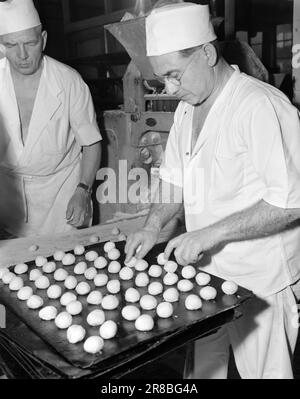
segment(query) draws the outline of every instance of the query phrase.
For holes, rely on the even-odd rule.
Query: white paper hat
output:
[[[0,35],[3,35],[21,31],[24,30],[35,27],[41,24],[40,18],[32,0],[9,0],[5,1],[0,1]]]
[[[146,38],[147,56],[158,56],[177,51],[190,48],[213,41],[217,38],[210,18],[209,5],[200,5],[193,3],[176,3],[159,8],[154,9],[146,19]]]

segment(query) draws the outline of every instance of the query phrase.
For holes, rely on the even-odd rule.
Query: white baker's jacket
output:
[[[94,144],[102,139],[97,125],[95,113],[89,89],[78,73],[71,68],[49,57],[43,56],[43,69],[25,144],[22,143],[19,113],[8,61],[6,58],[0,60],[0,214],[0,223],[5,226],[8,231],[18,236],[23,236],[63,232],[73,228],[66,223],[66,211],[68,203],[75,190],[80,178],[81,146]]]
[[[192,154],[191,147],[192,124],[194,107],[184,102],[180,103],[176,111],[172,128],[168,140],[163,163],[160,169],[160,175],[163,180],[182,187],[187,231],[201,229],[219,221],[230,215],[253,205],[262,199],[275,206],[283,208],[300,208],[300,134],[299,113],[282,92],[271,86],[244,74],[235,67],[235,71],[209,112]],[[219,252],[205,257],[202,264],[206,271],[228,280],[232,280],[262,296],[266,296],[278,292],[300,278],[300,227],[261,239],[230,243]]]

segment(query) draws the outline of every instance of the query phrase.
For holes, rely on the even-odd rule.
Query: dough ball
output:
[[[83,255],[85,251],[85,247],[82,245],[79,244],[75,246],[74,250],[74,254],[78,256]]]
[[[160,265],[165,265],[167,263],[168,259],[165,258],[164,253],[160,253],[157,257],[157,263]]]
[[[50,286],[50,282],[48,278],[45,276],[42,276],[38,277],[35,281],[35,286],[39,289],[46,289]]]
[[[117,261],[111,261],[108,267],[108,272],[114,274],[116,274],[120,272],[121,268],[121,264]]]
[[[116,226],[115,225],[111,231],[112,234],[115,235],[119,235],[120,233],[120,231],[118,227]]]
[[[133,321],[137,319],[140,315],[141,313],[139,308],[133,305],[127,305],[122,309],[121,313],[124,319],[129,321]]]
[[[131,261],[125,262],[124,261],[125,266],[127,266],[131,268],[135,267],[135,265],[137,262],[137,261],[136,257],[133,257],[129,260]]]
[[[8,271],[8,272],[3,275],[2,278],[3,283],[7,285],[11,283],[10,282],[17,276],[13,273]]]
[[[190,280],[184,279],[182,280],[180,280],[177,285],[178,290],[182,292],[187,292],[192,290],[193,288],[193,284]]]
[[[69,302],[66,307],[66,311],[71,315],[74,316],[79,315],[82,311],[83,307],[81,302],[76,300],[72,300],[74,301]]]
[[[92,267],[91,267],[87,269],[84,273],[85,278],[88,280],[92,280],[96,277],[97,273],[97,272],[96,268]]]
[[[74,273],[77,275],[83,275],[87,268],[87,266],[86,262],[79,262],[74,268]]]
[[[30,281],[36,281],[41,275],[42,277],[42,272],[38,269],[32,269],[30,272],[29,277]]]
[[[53,320],[56,318],[57,314],[57,309],[53,306],[47,306],[43,308],[39,311],[39,317],[43,320],[48,321]]]
[[[195,279],[198,285],[203,286],[207,285],[211,281],[211,277],[210,275],[206,273],[201,272],[197,274]]]
[[[121,289],[120,282],[121,281],[114,279],[116,280],[112,280],[108,281],[107,286],[107,291],[112,294],[116,294],[120,292],[120,287]]]
[[[27,301],[33,294],[33,289],[31,287],[27,286],[23,287],[18,291],[17,296],[20,300],[25,301],[25,300]]]
[[[77,278],[71,275],[67,277],[64,283],[64,285],[67,289],[71,290],[75,289],[78,283]]]
[[[171,303],[167,302],[162,302],[158,304],[156,311],[157,315],[161,318],[168,318],[172,316],[173,312],[173,307]]]
[[[76,259],[74,255],[70,253],[69,253],[65,255],[62,260],[62,264],[66,266],[69,266],[74,264]]]
[[[126,266],[122,268],[119,273],[119,276],[121,280],[127,280],[127,281],[133,278],[134,273],[132,269]]]
[[[177,274],[173,273],[168,273],[164,276],[163,281],[163,283],[168,286],[176,284],[178,280],[178,278]]]
[[[117,332],[117,324],[112,320],[106,320],[101,326],[99,330],[99,332],[100,336],[104,339],[110,339],[114,338]]]
[[[94,283],[96,287],[101,287],[106,285],[108,281],[108,276],[105,274],[97,274],[94,279]]]
[[[237,292],[238,288],[238,286],[235,282],[231,281],[226,281],[222,284],[221,288],[224,293],[228,295],[233,295]]]
[[[4,276],[4,274],[9,272],[9,269],[7,268],[0,268],[0,278],[2,281],[2,277]]]
[[[107,266],[108,262],[105,257],[101,256],[99,256],[94,262],[94,266],[98,269],[103,269]]]
[[[77,285],[76,290],[79,295],[87,295],[90,291],[91,290],[90,285],[86,282],[81,282]]]
[[[157,301],[155,297],[151,295],[145,294],[147,295],[143,295],[140,300],[140,305],[142,309],[149,310],[155,309],[157,305]]]
[[[66,311],[60,313],[56,316],[55,321],[56,326],[60,329],[67,329],[72,323],[72,316]]]
[[[149,268],[148,272],[149,276],[156,278],[160,277],[162,273],[162,268],[158,265],[153,265]]]
[[[43,267],[43,272],[47,274],[53,273],[56,269],[56,263],[52,261],[53,262],[47,262]]]
[[[14,273],[17,275],[25,274],[28,270],[28,266],[25,264],[19,264],[17,265],[16,265],[14,269]]]
[[[60,268],[56,270],[54,274],[54,279],[59,282],[65,281],[68,276],[68,272],[64,269],[62,268]]]
[[[89,241],[91,244],[95,244],[99,242],[99,236],[95,235],[91,235],[93,236],[90,236]]]
[[[9,289],[12,291],[18,291],[23,287],[24,283],[22,278],[20,277],[14,277],[9,284]]]
[[[148,287],[148,291],[150,295],[158,295],[162,293],[163,291],[163,285],[159,282],[152,282]]]
[[[32,245],[27,249],[31,252],[35,252],[40,248],[36,245]]]
[[[163,293],[163,297],[165,301],[173,303],[173,302],[177,302],[179,299],[179,293],[176,288],[172,288],[174,287],[168,289]]]
[[[201,309],[202,305],[202,302],[198,295],[193,294],[189,294],[191,295],[188,295],[185,301],[185,306],[187,310],[197,310]]]
[[[87,298],[87,303],[93,305],[99,305],[102,301],[102,297],[103,297],[101,292],[99,291],[93,290],[95,291],[90,292]]]
[[[125,234],[124,233],[120,233],[118,236],[118,241],[126,241],[127,238]]]
[[[115,243],[110,241],[108,243],[107,241],[104,245],[104,251],[107,253],[113,249],[115,248]]]
[[[143,314],[137,318],[135,322],[135,328],[140,331],[150,331],[152,330],[154,326],[154,322],[153,318],[149,315],[145,314]]]
[[[119,305],[119,301],[117,297],[113,295],[107,295],[103,297],[101,305],[104,310],[112,310],[116,309]]]
[[[146,287],[149,283],[149,278],[147,274],[143,272],[137,275],[135,279],[135,285],[138,287]]]
[[[67,333],[67,337],[68,341],[72,344],[75,344],[82,341],[84,338],[86,334],[86,332],[84,328],[80,325],[72,325],[68,328]]]
[[[62,290],[60,286],[58,285],[51,285],[48,289],[47,291],[47,295],[49,299],[57,299],[61,296],[62,292]]]
[[[87,261],[94,262],[98,257],[98,253],[95,251],[90,251],[85,254],[85,258]]]
[[[69,292],[63,294],[60,300],[61,305],[63,306],[67,306],[70,302],[75,301],[77,300],[77,296],[73,293]]]
[[[149,265],[147,261],[143,259],[140,259],[136,261],[135,265],[135,269],[138,271],[144,271],[148,269]]]
[[[103,324],[105,320],[105,313],[102,311],[104,310],[96,309],[89,313],[87,317],[87,323],[91,326],[99,326]]]
[[[111,249],[107,254],[107,257],[111,260],[115,260],[119,259],[120,255],[120,251],[116,248]]]
[[[61,250],[57,250],[57,252],[56,250],[53,256],[54,260],[58,261],[62,261],[63,257],[64,259],[65,253],[65,252]]]
[[[201,288],[199,293],[201,298],[205,300],[213,300],[215,299],[217,295],[217,291],[214,287],[208,286]]]
[[[36,260],[35,258],[35,263],[37,267],[41,267],[48,261],[47,258],[46,258],[42,256],[37,256]]]
[[[169,260],[164,264],[164,270],[168,273],[175,273],[178,267],[178,265],[175,261]]]
[[[140,294],[139,291],[134,288],[128,288],[125,293],[125,300],[128,302],[133,303],[138,302],[140,298]]]
[[[36,295],[32,295],[27,301],[27,306],[31,309],[37,309],[43,306],[43,300],[40,296]]]
[[[188,265],[184,267],[183,266],[181,273],[183,278],[186,279],[190,279],[194,278],[196,274],[196,270],[193,266],[189,265]]]
[[[98,336],[90,336],[84,343],[83,347],[85,352],[92,354],[96,354],[96,353],[100,352],[104,345],[104,342],[102,338]]]

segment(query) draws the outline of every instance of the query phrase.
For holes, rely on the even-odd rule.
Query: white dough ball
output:
[[[173,312],[173,307],[171,303],[167,302],[162,302],[160,303],[159,303],[156,310],[157,314],[160,318],[168,318],[172,316]]]
[[[93,305],[99,305],[102,301],[102,297],[103,297],[101,292],[96,290],[91,292],[90,292],[87,298],[87,303]]]
[[[27,249],[31,252],[35,252],[40,248],[36,245],[32,245]]]
[[[100,336],[104,339],[109,339],[114,338],[117,332],[117,324],[112,320],[106,320],[101,326],[99,330],[99,332]]]
[[[160,253],[157,257],[157,263],[160,265],[165,265],[168,260],[167,258],[166,260],[164,253]]]
[[[203,286],[207,285],[211,281],[211,277],[210,275],[206,273],[201,272],[197,274],[195,279],[198,285]]]
[[[107,275],[102,273],[103,274],[97,274],[94,279],[94,283],[96,287],[101,287],[106,285],[108,281],[108,277]]]
[[[54,260],[58,261],[62,261],[63,257],[64,259],[65,253],[65,252],[61,250],[57,250],[57,252],[56,250],[53,256]]]
[[[41,267],[48,261],[47,258],[46,258],[42,256],[37,256],[36,260],[35,258],[35,263],[37,267]]]
[[[111,231],[112,234],[115,235],[119,235],[120,233],[120,231],[118,227],[116,226],[115,225]]]
[[[64,283],[64,285],[67,289],[71,290],[75,289],[76,285],[77,287],[78,282],[76,278],[77,277],[75,277],[71,275],[67,277]]]
[[[87,268],[87,266],[86,262],[79,262],[74,268],[74,273],[77,275],[83,275]]]
[[[175,261],[169,260],[165,263],[164,268],[164,270],[168,273],[175,273],[178,267],[178,265]]]
[[[14,273],[8,271],[8,272],[3,275],[2,278],[3,283],[8,285],[16,276]]]
[[[85,251],[85,247],[82,245],[79,244],[75,246],[74,250],[74,254],[78,256],[83,255]]]
[[[7,268],[1,268],[0,271],[0,278],[2,281],[2,277],[5,276],[3,275],[9,272],[9,269]]]
[[[87,295],[90,291],[91,290],[90,285],[86,282],[81,282],[77,285],[76,290],[76,292],[80,295]]]
[[[92,267],[91,267],[87,269],[84,273],[85,278],[88,280],[92,280],[96,277],[97,273],[97,272],[96,268]]]
[[[43,306],[43,300],[40,296],[36,295],[32,295],[27,301],[27,306],[31,309],[37,309]]]
[[[49,299],[57,299],[61,296],[62,292],[62,290],[60,286],[58,285],[51,285],[48,289],[47,291],[47,295]]]
[[[43,308],[39,311],[39,317],[43,320],[48,321],[53,320],[56,318],[57,314],[57,309],[53,306],[47,306]]]
[[[150,295],[158,295],[162,293],[163,291],[163,285],[159,282],[152,282],[148,287],[148,291]]]
[[[233,295],[237,292],[238,288],[238,286],[235,282],[231,281],[224,281],[221,287],[223,292],[228,295]]]
[[[214,287],[208,286],[201,288],[199,293],[201,298],[205,300],[211,300],[215,299],[217,295],[217,291]]]
[[[157,265],[153,265],[149,268],[148,272],[149,276],[156,278],[160,277],[162,273],[162,269],[161,266]]]
[[[23,287],[24,283],[22,278],[20,277],[14,277],[9,284],[9,289],[12,291],[18,291]]]
[[[122,309],[121,313],[124,319],[129,321],[133,321],[137,319],[140,315],[141,313],[139,308],[133,305],[127,305]]]
[[[74,301],[69,302],[66,307],[66,311],[73,316],[79,315],[82,311],[83,307],[81,302],[76,300],[72,300]]]
[[[62,260],[62,264],[66,266],[69,266],[74,264],[76,259],[74,255],[70,253],[69,253],[65,255]]]
[[[99,326],[103,324],[105,320],[105,313],[102,311],[104,310],[96,309],[89,313],[87,317],[87,323],[91,326]]]
[[[192,290],[193,288],[193,284],[190,280],[184,279],[182,280],[180,280],[177,285],[178,290],[182,292],[187,292]]]
[[[121,281],[114,279],[116,280],[112,280],[108,281],[107,286],[107,291],[112,294],[116,294],[120,292],[120,287],[121,289],[120,282]]]
[[[185,306],[187,310],[197,310],[201,309],[202,305],[202,302],[198,295],[193,294],[189,294],[191,295],[188,295],[185,301]]]
[[[27,301],[33,294],[33,289],[31,287],[27,286],[23,287],[18,291],[17,297],[21,300],[24,301],[26,300]]]
[[[125,234],[124,233],[120,233],[118,236],[118,241],[126,241],[127,238]]]
[[[94,266],[98,269],[103,269],[107,266],[108,262],[105,257],[101,256],[99,256],[94,262]]]
[[[178,278],[177,274],[173,273],[168,273],[164,276],[163,281],[163,283],[168,286],[176,284],[178,280]]]
[[[196,274],[196,270],[193,266],[189,265],[188,265],[184,267],[183,266],[181,273],[183,278],[186,279],[190,279],[194,278]]]
[[[135,322],[135,328],[140,331],[150,331],[152,330],[154,326],[154,322],[153,318],[149,315],[145,314],[143,314],[137,318]]]
[[[143,259],[139,259],[135,264],[135,266],[134,266],[137,271],[144,271],[148,269],[149,265],[147,261]]]
[[[60,268],[56,270],[54,274],[54,279],[59,282],[65,281],[65,280],[68,276],[68,272],[64,269],[62,268]]]
[[[67,306],[69,303],[77,300],[77,296],[73,293],[72,292],[68,292],[63,294],[60,300],[61,305],[63,306]]]
[[[168,289],[163,293],[163,297],[165,301],[173,303],[173,302],[177,302],[179,299],[179,293],[176,288],[173,287]]]
[[[117,261],[111,261],[108,267],[108,272],[114,274],[116,274],[120,272],[121,268],[121,264]]]
[[[108,310],[113,310],[117,308],[119,304],[119,301],[117,297],[113,295],[107,295],[103,297],[101,305],[103,309]]]
[[[39,289],[46,289],[50,286],[50,282],[48,278],[45,276],[42,276],[38,277],[35,281],[35,286]]]
[[[99,242],[99,236],[95,235],[91,235],[93,236],[90,236],[89,241],[91,244],[95,244]]]
[[[68,328],[67,333],[67,337],[68,341],[72,344],[75,344],[82,341],[84,338],[86,334],[86,332],[84,328],[80,325],[72,325]]]
[[[121,255],[119,250],[116,248],[111,249],[107,254],[107,257],[111,260],[115,260],[119,259],[120,255]]]
[[[137,275],[135,279],[135,285],[138,287],[145,287],[149,284],[149,280],[150,281],[147,273],[142,272]]]
[[[147,310],[151,310],[157,307],[157,301],[155,297],[151,295],[145,294],[147,295],[143,295],[140,300],[140,304],[141,308]]]
[[[140,293],[136,289],[131,287],[132,288],[128,288],[125,293],[125,299],[127,302],[134,303],[139,301],[140,297]]]
[[[43,272],[47,274],[53,273],[56,269],[56,263],[52,261],[53,262],[47,262],[43,267]]]
[[[95,261],[98,257],[98,253],[95,251],[90,251],[85,254],[85,258],[86,260],[91,262]]]
[[[110,241],[108,243],[107,241],[104,245],[104,251],[107,253],[113,249],[115,248],[115,243]]]
[[[36,281],[41,275],[42,277],[42,272],[38,269],[32,269],[30,272],[29,277],[30,281]]]
[[[28,266],[25,264],[20,264],[16,265],[14,269],[14,273],[17,275],[20,275],[26,273],[28,270]]]
[[[96,353],[100,352],[104,345],[104,342],[102,338],[98,336],[90,336],[84,343],[83,347],[85,352],[92,354],[96,354]]]
[[[119,273],[119,276],[121,280],[127,280],[127,281],[133,278],[134,273],[132,269],[126,266],[122,268]]]
[[[65,311],[60,313],[56,316],[55,321],[56,326],[60,329],[67,329],[72,323],[72,316],[67,312]]]
[[[125,266],[127,266],[131,268],[135,267],[135,263],[136,264],[138,260],[137,261],[136,257],[133,256],[130,260],[131,261],[125,262],[124,261]]]

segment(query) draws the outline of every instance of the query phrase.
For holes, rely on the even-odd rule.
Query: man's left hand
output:
[[[66,216],[68,224],[78,228],[79,227],[88,226],[89,221],[91,214],[91,201],[90,194],[78,187],[70,200],[67,209]]]

